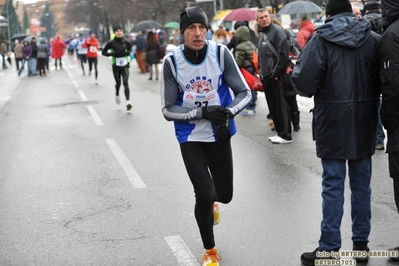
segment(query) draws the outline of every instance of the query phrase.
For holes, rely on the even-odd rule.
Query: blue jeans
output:
[[[28,76],[31,76],[36,74],[37,59],[35,58],[30,58],[28,62],[28,67],[29,71],[28,72]]]
[[[25,66],[25,62],[29,60],[26,60],[28,59],[22,58],[22,61],[21,66],[18,72],[18,76],[20,76],[22,72],[23,71]],[[29,66],[28,67],[29,69]]]
[[[351,192],[351,207],[352,229],[352,242],[368,242],[371,226],[371,189],[370,185],[372,169],[371,157],[359,160],[336,160],[322,159],[323,172],[322,177],[322,196],[323,200],[322,204],[323,218],[321,224],[321,236],[319,242],[319,249],[325,251],[339,250],[341,247],[341,234],[340,230],[342,218],[344,211],[344,197],[346,170],[346,162],[348,162],[349,174],[349,181]]]
[[[384,144],[384,142],[385,136],[381,119],[380,115],[381,107],[381,99],[379,100],[378,117],[378,122],[377,131],[376,144]]]
[[[2,58],[3,62],[2,60],[3,64],[3,68],[6,68],[6,64],[5,53],[0,55],[2,56]]]

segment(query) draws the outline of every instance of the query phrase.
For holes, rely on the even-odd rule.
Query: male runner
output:
[[[180,31],[184,39],[184,43],[176,47],[171,54],[164,57],[161,84],[162,111],[166,120],[174,122],[176,135],[187,172],[194,188],[195,198],[195,215],[205,251],[201,262],[201,266],[219,266],[220,255],[215,247],[213,226],[219,222],[219,210],[217,202],[226,204],[231,201],[233,194],[233,162],[230,138],[237,132],[233,117],[239,113],[247,106],[251,99],[251,93],[232,55],[226,47],[213,41],[207,41],[205,37],[207,32],[208,19],[203,10],[198,7],[188,7],[180,13]],[[235,97],[233,98],[230,93],[230,87]]]
[[[80,63],[83,73],[84,76],[85,74],[84,64],[86,64],[86,60],[87,48],[84,48],[83,45],[85,43],[85,39],[84,39],[82,34],[80,34],[79,37],[77,44],[77,56],[78,60]]]
[[[98,73],[97,68],[98,58],[97,60],[98,55],[97,53],[100,48],[99,42],[98,41],[95,35],[96,34],[92,32],[89,37],[82,46],[83,48],[87,48],[87,52],[86,56],[89,64],[89,76],[91,75],[92,67],[94,63],[95,73],[95,83],[97,86]]]
[[[115,38],[106,44],[106,45],[102,51],[102,55],[107,56],[112,56],[112,65],[113,73],[116,83],[115,87],[116,91],[116,95],[115,99],[118,106],[121,102],[119,94],[119,90],[121,85],[121,77],[125,90],[126,104],[127,110],[130,110],[132,107],[131,103],[129,99],[130,95],[129,85],[128,85],[130,61],[130,54],[132,46],[131,43],[123,38],[123,33],[122,29],[119,25],[115,25],[113,28],[115,34]],[[107,51],[111,50],[111,52]]]

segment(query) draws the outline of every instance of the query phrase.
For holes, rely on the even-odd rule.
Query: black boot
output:
[[[399,246],[392,249],[387,250],[393,253],[396,253],[396,257],[395,255],[389,256],[390,259],[394,261],[399,261]]]
[[[310,252],[306,252],[301,255],[301,262],[302,264],[307,266],[311,266],[315,265],[315,261],[318,260],[339,260],[339,251],[330,251],[332,252],[326,251],[320,251],[317,247],[314,251]],[[328,264],[331,265],[335,265],[333,264]],[[337,265],[339,264],[334,264]]]
[[[293,126],[293,130],[296,132],[300,130],[299,121],[300,123],[300,112],[298,111],[299,112],[295,112],[291,114],[291,121]]]
[[[368,253],[370,250],[367,245],[367,242],[353,242],[353,251],[356,251],[356,255],[358,255],[353,257],[356,261],[357,262],[368,262],[369,258],[369,254]]]

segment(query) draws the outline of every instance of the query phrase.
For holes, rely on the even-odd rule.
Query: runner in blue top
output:
[[[232,200],[233,188],[233,166],[230,139],[236,130],[233,118],[251,101],[251,93],[232,55],[225,46],[206,40],[208,20],[204,12],[197,6],[184,9],[180,15],[180,30],[185,42],[174,49],[172,54],[166,55],[163,62],[163,71],[161,77],[161,95],[163,116],[169,121],[174,121],[176,137],[179,143],[184,163],[195,192],[195,215],[205,251],[202,261],[203,266],[218,266],[220,257],[216,248],[213,231],[213,225],[219,223],[219,208],[216,202],[228,203]],[[234,100],[230,92],[230,88],[234,95]]]

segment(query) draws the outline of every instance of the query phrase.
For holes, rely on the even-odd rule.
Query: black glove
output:
[[[228,113],[226,109],[224,107],[216,105],[212,106],[210,106],[202,107],[202,117],[216,124],[216,125],[220,125],[225,123],[228,117]]]
[[[215,136],[218,140],[219,142],[226,143],[230,140],[231,136],[230,128],[229,124],[229,120],[226,120],[224,124],[216,126],[215,131]]]

